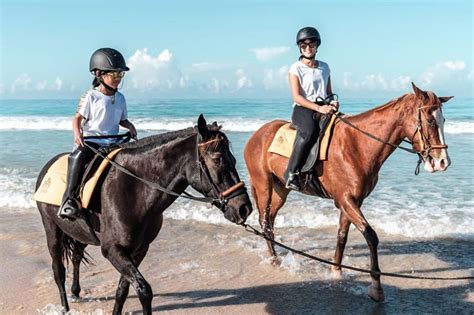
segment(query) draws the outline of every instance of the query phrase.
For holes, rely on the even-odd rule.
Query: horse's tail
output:
[[[75,240],[64,233],[63,236],[63,245],[62,258],[65,263],[68,264],[70,260],[75,259],[80,259],[84,264],[88,265],[93,264],[94,258],[84,249],[83,244]]]

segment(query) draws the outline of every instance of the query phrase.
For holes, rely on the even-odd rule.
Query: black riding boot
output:
[[[84,167],[88,160],[87,155],[88,155],[83,147],[76,150],[71,153],[68,159],[67,184],[66,190],[63,197],[62,203],[58,212],[58,216],[62,218],[76,219],[81,217],[82,211],[81,203],[79,197],[77,190],[83,173]]]
[[[293,148],[292,154],[289,160],[288,165],[287,171],[285,172],[286,188],[298,191],[301,190],[301,185],[297,176],[307,154],[306,150],[309,142],[297,134]]]

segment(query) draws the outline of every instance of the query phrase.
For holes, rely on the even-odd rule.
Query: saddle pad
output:
[[[280,127],[275,136],[267,152],[275,153],[283,156],[289,158],[291,155],[293,149],[293,145],[296,137],[296,130],[291,127],[289,122]],[[320,143],[319,156],[318,160],[327,160],[327,154],[331,135],[336,116],[332,115],[330,120],[325,130]]]
[[[62,156],[51,165],[34,195],[33,199],[37,201],[59,206],[62,201],[63,195],[66,189],[66,184],[68,161],[68,154]],[[83,189],[81,192],[81,200],[83,209],[88,207],[88,206],[97,183],[101,175],[104,171],[109,163],[106,159],[104,159],[89,180],[85,184]],[[121,147],[110,152],[107,156],[111,161],[121,149]]]

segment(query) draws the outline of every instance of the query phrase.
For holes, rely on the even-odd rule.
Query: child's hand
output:
[[[76,146],[80,147],[84,146],[83,135],[80,133],[78,133],[74,135],[74,142]]]
[[[131,133],[131,138],[136,139],[137,137],[137,132],[133,124],[131,124],[129,129],[130,135]]]

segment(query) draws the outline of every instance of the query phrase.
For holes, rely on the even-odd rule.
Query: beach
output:
[[[376,303],[367,296],[367,287],[371,281],[368,275],[345,270],[342,279],[334,279],[329,266],[277,249],[281,257],[281,266],[271,266],[264,240],[233,224],[209,224],[192,220],[165,219],[161,233],[152,244],[140,270],[154,290],[153,312],[167,314],[383,314],[446,313],[471,314],[474,310],[474,297],[472,281],[450,281],[416,280],[381,277],[386,299],[384,303]],[[61,308],[58,291],[53,278],[43,227],[38,213],[15,213],[9,208],[0,220],[0,248],[2,267],[0,278],[1,314],[58,314]],[[472,255],[473,242],[448,239],[417,240],[379,233],[380,264],[382,271],[425,276],[450,277],[473,276]],[[72,314],[110,314],[113,308],[115,291],[119,274],[101,254],[99,248],[90,246],[87,250],[94,259],[92,265],[81,265],[81,300],[70,304]],[[335,250],[336,228],[314,229],[300,227],[277,229],[277,240],[315,256],[330,260]],[[359,232],[351,229],[343,263],[362,268],[370,267],[368,249]],[[132,288],[123,312],[141,312],[141,305]],[[72,279],[72,270],[68,270],[66,285],[69,289]]]
[[[346,270],[342,279],[335,279],[328,266],[277,248],[281,261],[280,266],[272,266],[264,240],[227,221],[219,210],[206,204],[178,199],[165,211],[163,227],[139,269],[154,291],[153,312],[168,314],[398,314],[443,313],[474,314],[474,297],[472,281],[448,281],[416,280],[382,277],[382,285],[385,291],[385,303],[375,303],[366,295],[371,276]],[[416,157],[397,150],[384,164],[376,188],[364,202],[362,212],[379,237],[379,263],[382,271],[414,275],[442,277],[472,276],[474,269],[474,198],[474,161],[472,99],[456,100],[445,109],[446,123],[445,132],[452,164],[446,172],[431,174],[424,171],[414,177]],[[59,314],[61,310],[58,290],[55,283],[41,219],[32,197],[37,175],[48,160],[60,152],[70,151],[72,146],[71,115],[75,107],[76,100],[0,100],[0,144],[2,148],[0,172],[0,314]],[[199,113],[204,113],[209,123],[217,121],[229,138],[240,178],[248,185],[249,179],[242,153],[247,140],[262,124],[273,119],[292,117],[288,99],[275,100],[130,100],[129,105],[130,118],[138,127],[139,138],[194,126]],[[339,213],[331,200],[291,193],[275,220],[276,240],[308,254],[330,260],[334,254]],[[87,252],[94,258],[93,264],[81,266],[81,300],[70,304],[71,314],[111,314],[119,274],[102,255],[99,247],[88,247]],[[352,227],[342,263],[361,268],[370,268],[369,250],[361,234]],[[343,110],[349,113],[359,113],[381,104],[380,100],[345,100]],[[132,287],[123,311],[140,312],[142,307]],[[258,228],[256,207],[246,222]],[[66,285],[69,295],[72,279],[72,270],[68,270]],[[190,194],[199,195],[196,191],[189,189]]]

